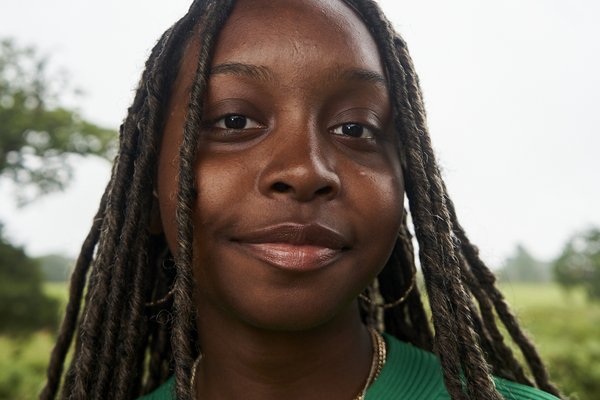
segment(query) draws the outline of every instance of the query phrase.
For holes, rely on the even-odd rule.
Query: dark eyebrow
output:
[[[218,64],[212,67],[210,73],[211,75],[220,74],[231,74],[240,76],[244,76],[263,81],[272,80],[273,76],[272,72],[266,67],[249,64],[237,63],[225,63],[221,64]]]
[[[344,79],[345,80],[352,80],[368,82],[379,84],[383,86],[383,87],[387,87],[386,83],[386,79],[380,74],[374,71],[360,68],[353,68],[349,69],[345,69],[341,70],[337,69],[333,71],[331,79],[334,80]]]

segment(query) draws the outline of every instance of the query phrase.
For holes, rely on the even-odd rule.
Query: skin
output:
[[[194,211],[194,269],[197,322],[203,356],[195,384],[198,399],[352,399],[365,383],[372,359],[371,339],[360,320],[356,298],[381,270],[391,251],[402,219],[403,181],[392,127],[390,103],[378,50],[366,27],[350,8],[337,1],[241,0],[236,5],[217,41],[203,113],[204,122],[196,164],[198,194]],[[176,250],[175,197],[177,190],[178,155],[198,52],[198,43],[193,41],[188,45],[169,103],[160,154],[157,189],[163,229],[172,252]],[[262,243],[260,249],[281,251],[284,267],[275,266],[255,254],[253,245],[243,242],[252,232],[284,223],[296,226],[319,225],[335,232],[342,241],[329,262],[305,262],[304,256],[328,250],[321,245]],[[228,129],[225,115],[236,117],[243,129]]]

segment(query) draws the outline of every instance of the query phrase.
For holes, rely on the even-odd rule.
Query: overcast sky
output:
[[[379,2],[409,44],[424,91],[431,133],[447,182],[464,226],[492,265],[497,265],[521,242],[537,256],[546,259],[555,257],[570,234],[593,224],[600,225],[600,74],[600,2],[593,0],[505,0],[498,2],[475,0],[436,1],[430,0],[408,1],[391,0]],[[87,93],[75,103],[85,117],[106,127],[117,128],[124,116],[148,53],[160,34],[187,10],[190,1],[134,0],[18,0],[3,0],[0,4],[0,38],[13,37],[20,45],[34,45],[51,59],[53,67],[68,70],[71,83]],[[12,201],[10,184],[0,180],[0,220],[4,222],[9,236],[33,254],[60,252],[75,256],[88,228],[109,175],[109,165],[101,160],[77,161],[77,178],[66,193],[50,195],[25,208],[17,209]]]

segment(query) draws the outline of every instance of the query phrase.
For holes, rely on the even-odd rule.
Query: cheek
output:
[[[194,169],[196,180],[195,185],[197,196],[193,206],[194,236],[199,239],[194,251],[202,251],[202,243],[214,234],[214,230],[226,220],[229,221],[234,217],[236,206],[242,204],[251,191],[255,181],[249,174],[248,163],[234,158],[211,154],[200,151]],[[170,249],[175,256],[177,248],[177,234],[176,217],[178,182],[178,156],[179,148],[176,140],[164,140],[161,149],[158,171],[158,184],[157,188],[162,226]]]
[[[379,170],[359,171],[351,176],[345,186],[349,192],[349,196],[352,198],[351,202],[355,204],[357,210],[362,216],[363,221],[368,224],[372,224],[376,221],[388,221],[383,225],[398,225],[402,216],[404,192],[404,184],[400,168],[395,166]]]
[[[366,173],[357,173],[354,184],[346,186],[349,188],[350,204],[353,204],[353,213],[350,217],[355,219],[355,224],[361,224],[362,245],[360,250],[368,254],[374,266],[382,267],[392,251],[402,220],[403,213],[404,187],[402,176],[399,168],[391,168],[390,170]]]
[[[255,180],[247,163],[232,157],[222,157],[217,155],[205,156],[201,152],[198,156],[198,160],[195,167],[196,171],[196,180],[197,196],[194,216],[197,228],[199,227],[203,230],[209,230],[215,226],[222,225],[225,219],[230,219],[235,210],[236,206],[243,205],[247,198],[252,192]]]

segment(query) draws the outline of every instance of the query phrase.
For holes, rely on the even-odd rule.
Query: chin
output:
[[[304,312],[301,313],[291,310],[283,314],[262,315],[247,322],[259,329],[274,331],[293,332],[307,331],[326,324],[335,318],[335,314],[314,313]]]
[[[236,318],[248,325],[263,330],[293,332],[307,331],[330,323],[348,314],[348,312],[356,308],[352,298],[347,301],[331,301],[325,296],[312,296],[307,300],[297,296],[287,296],[287,298],[274,301],[262,298],[266,301],[247,301],[230,310],[236,314]]]

